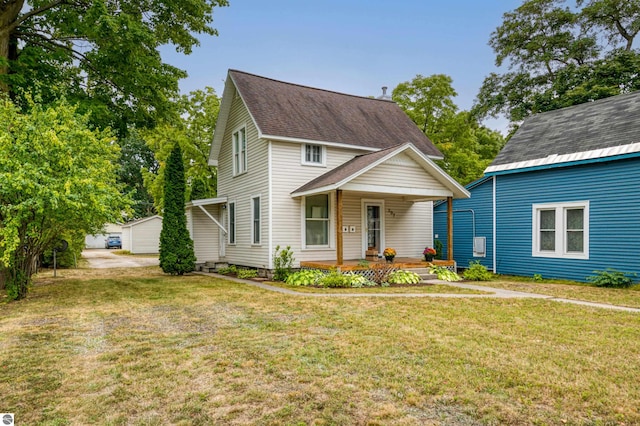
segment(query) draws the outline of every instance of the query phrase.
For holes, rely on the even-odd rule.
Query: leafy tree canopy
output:
[[[203,90],[197,90],[179,98],[175,108],[179,113],[179,117],[171,121],[164,122],[154,129],[144,133],[143,136],[149,146],[154,153],[159,166],[157,173],[149,169],[144,170],[145,186],[153,198],[158,211],[162,211],[164,203],[164,180],[166,160],[176,144],[181,148],[185,171],[186,185],[186,200],[191,200],[215,197],[217,177],[216,168],[208,165],[208,158],[214,130],[219,110],[220,101],[213,88],[207,87]]]
[[[87,116],[78,115],[75,109],[64,102],[46,107],[33,103],[29,113],[22,113],[6,98],[0,101],[0,270],[5,270],[6,287],[11,298],[18,299],[26,296],[35,261],[44,251],[52,248],[59,242],[59,238],[69,230],[79,233],[97,233],[105,223],[121,220],[121,214],[127,207],[128,202],[121,194],[116,183],[115,162],[120,152],[110,132],[89,129]]]
[[[486,77],[478,95],[473,111],[480,118],[503,114],[513,122],[517,122],[534,113],[542,112],[640,89],[640,52],[633,46],[640,28],[640,0],[578,0],[574,2],[565,0],[525,0],[522,5],[513,11],[505,13],[502,25],[493,32],[489,43],[496,53],[496,66],[507,65],[508,71],[501,73],[493,73]]]
[[[445,171],[462,184],[466,184],[481,177],[486,167],[495,157],[505,142],[502,135],[479,124],[468,111],[459,111],[453,99],[457,94],[452,86],[452,79],[445,75],[434,75],[427,77],[418,74],[413,80],[401,83],[394,89],[392,97],[396,102],[435,144],[445,157],[439,164]]]
[[[39,93],[45,103],[64,96],[72,103],[81,102],[81,110],[91,110],[94,124],[104,128],[108,125],[123,135],[132,124],[138,127],[152,127],[157,120],[172,113],[170,100],[178,95],[178,80],[186,76],[185,72],[162,62],[158,48],[163,45],[174,45],[176,50],[188,54],[198,43],[197,34],[216,35],[216,30],[211,27],[213,7],[227,5],[227,0],[166,0],[150,1],[128,0],[117,1],[105,0],[0,0],[0,90],[11,94],[13,100],[25,106],[24,93]]]

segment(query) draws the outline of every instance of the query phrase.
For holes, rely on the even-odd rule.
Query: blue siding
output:
[[[547,278],[562,278],[583,281],[596,270],[601,270],[610,267],[620,271],[640,273],[640,159],[626,159],[617,161],[523,173],[515,173],[496,176],[497,218],[497,269],[498,273],[531,276],[538,273]],[[532,257],[532,205],[541,203],[580,201],[590,201],[590,221],[589,260],[559,259]]]
[[[466,188],[471,192],[471,198],[453,200],[454,218],[453,222],[454,226],[453,239],[454,251],[454,259],[459,267],[467,267],[471,261],[478,261],[489,269],[493,270],[492,202],[492,179],[482,179],[470,184]],[[444,246],[444,252],[447,253],[447,207],[446,202],[435,206],[434,211],[434,241],[436,234]],[[473,257],[473,216],[475,216],[475,237],[486,237],[486,257]]]

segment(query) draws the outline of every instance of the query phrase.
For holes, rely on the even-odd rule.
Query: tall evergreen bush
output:
[[[164,206],[162,230],[160,236],[160,266],[164,272],[174,275],[182,275],[195,269],[195,257],[193,243],[186,226],[185,206],[185,183],[184,166],[180,147],[176,144],[168,159],[165,172],[164,193]]]

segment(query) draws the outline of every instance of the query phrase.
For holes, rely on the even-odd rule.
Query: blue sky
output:
[[[494,54],[488,43],[491,32],[502,22],[502,14],[519,6],[523,0],[397,0],[393,1],[367,0],[230,0],[230,7],[214,9],[214,26],[220,32],[218,37],[200,37],[202,43],[188,57],[166,49],[162,50],[165,61],[187,71],[190,76],[179,84],[183,93],[211,86],[221,95],[228,68],[233,68],[280,80],[362,96],[380,96],[382,85],[392,89],[401,82],[410,80],[417,75],[447,74],[453,78],[453,85],[458,94],[456,102],[461,109],[469,109],[486,75],[495,70]],[[506,121],[492,119],[487,125],[501,131],[506,130]]]

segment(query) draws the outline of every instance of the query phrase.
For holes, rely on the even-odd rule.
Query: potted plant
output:
[[[383,250],[383,255],[385,258],[387,262],[392,263],[396,255],[396,253],[395,249],[391,248],[385,248],[384,252]]]
[[[425,259],[428,262],[434,261],[433,260],[436,254],[437,253],[435,249],[430,247],[426,247],[423,252]]]

